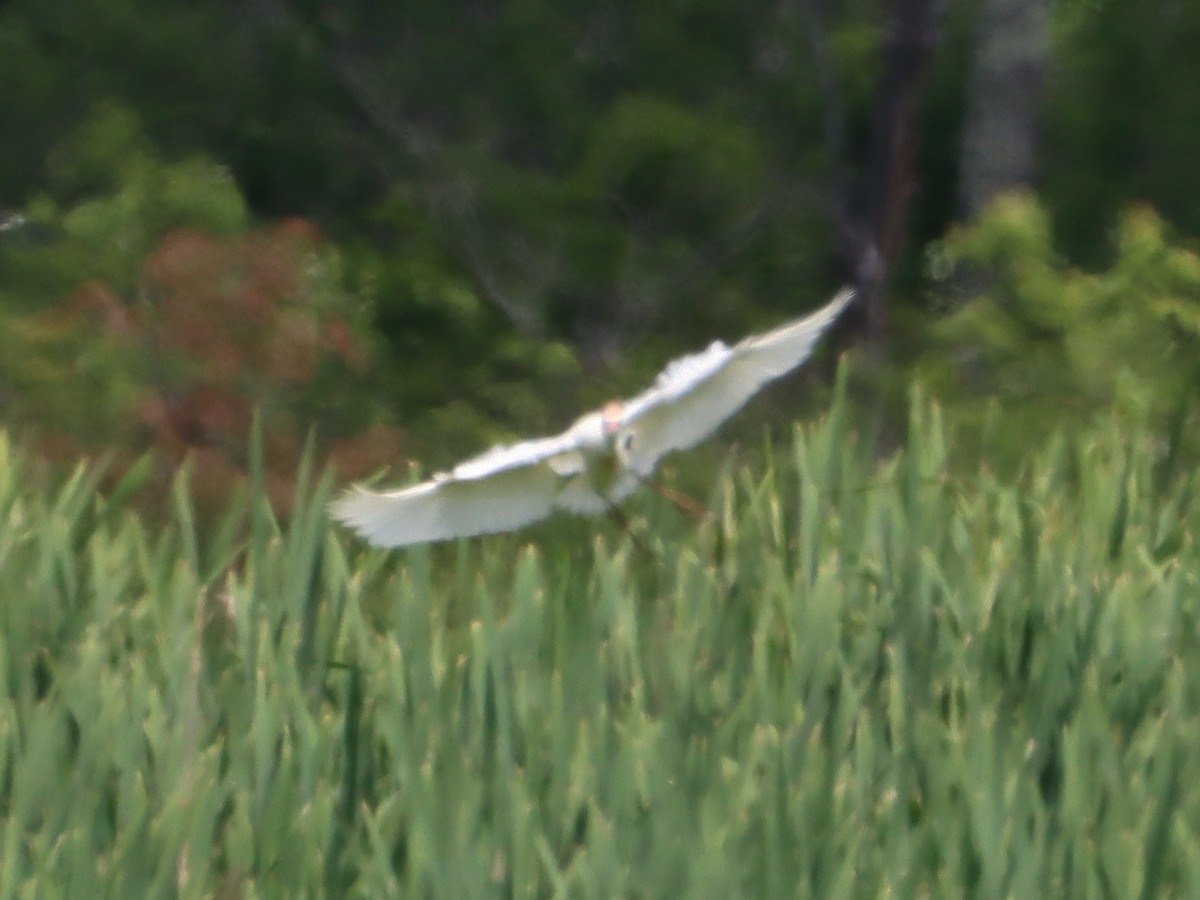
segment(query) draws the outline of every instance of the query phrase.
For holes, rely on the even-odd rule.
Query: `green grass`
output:
[[[822,897],[1200,897],[1200,648],[1196,639],[1200,570],[1192,472],[1149,438],[1100,429],[1079,441],[1051,440],[1012,479],[948,466],[948,437],[934,407],[914,401],[907,447],[881,463],[858,443],[843,405],[721,481],[710,520],[697,528],[651,494],[631,505],[641,548],[605,520],[386,554],[366,548],[324,520],[330,485],[302,473],[299,504],[286,528],[265,507],[257,474],[225,523],[199,536],[181,485],[170,524],[148,524],[96,490],[96,472],[85,468],[50,493],[30,487],[21,458],[0,446],[0,896]]]

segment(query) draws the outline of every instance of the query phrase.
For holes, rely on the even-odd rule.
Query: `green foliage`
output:
[[[1125,214],[1116,231],[1113,259],[1108,269],[1089,273],[1071,266],[1054,252],[1051,221],[1034,198],[1015,194],[995,201],[973,226],[952,231],[932,255],[935,277],[964,284],[975,296],[935,327],[932,345],[918,369],[952,406],[956,420],[981,426],[989,416],[982,398],[993,398],[1004,411],[1008,427],[989,445],[999,458],[1020,459],[1025,444],[1061,425],[1080,425],[1111,409],[1127,426],[1165,430],[1175,416],[1191,416],[1191,395],[1200,371],[1200,254],[1169,239],[1162,221],[1148,209],[1138,207]]]
[[[494,146],[467,140],[441,149],[439,158],[466,181],[440,186],[432,210],[420,179],[394,187],[374,209],[372,242],[354,242],[351,290],[371,300],[385,351],[377,356],[389,386],[391,420],[420,437],[434,453],[474,445],[519,431],[559,427],[578,411],[579,375],[619,359],[630,386],[639,390],[665,359],[722,335],[733,336],[804,308],[792,276],[798,268],[814,268],[825,244],[810,239],[821,228],[812,212],[769,198],[773,176],[770,149],[744,121],[717,111],[702,112],[655,95],[619,95],[587,125],[587,140],[549,154],[553,162],[503,159]],[[778,307],[775,316],[754,315],[760,304]],[[663,335],[661,342],[636,341],[650,334]],[[382,234],[389,252],[376,252]]]
[[[48,163],[50,179],[47,191],[32,198],[26,212],[27,224],[12,238],[0,243],[7,274],[1,287],[9,303],[26,309],[57,301],[88,279],[100,279],[122,293],[133,292],[145,257],[168,230],[184,226],[199,227],[225,236],[245,229],[249,223],[244,201],[228,170],[202,157],[167,161],[151,149],[135,115],[126,106],[102,103],[87,121],[52,150]]]
[[[384,257],[356,240],[347,252],[346,288],[372,312],[379,337],[372,372],[373,382],[383,387],[379,395],[381,418],[415,436],[423,456],[442,466],[454,462],[456,455],[512,428],[547,428],[556,425],[581,370],[575,349],[565,342],[519,331],[480,295],[479,288],[444,250],[440,235],[422,213],[411,194],[398,190],[379,206],[377,224],[394,235],[395,251]]]
[[[749,129],[653,97],[631,96],[618,100],[598,122],[581,169],[588,188],[616,205],[636,223],[645,216],[654,228],[710,233],[715,224],[744,209],[762,194],[764,177],[762,153]],[[670,216],[678,216],[680,221],[672,223]]]
[[[20,226],[0,240],[0,386],[6,423],[20,426],[45,453],[56,458],[112,452],[127,462],[152,448],[168,473],[190,451],[221,507],[232,482],[243,476],[242,445],[254,409],[262,409],[270,425],[271,467],[284,486],[290,480],[306,431],[318,420],[334,435],[351,434],[366,424],[369,391],[353,373],[366,365],[358,313],[342,291],[341,259],[308,222],[293,220],[251,229],[242,196],[226,169],[201,158],[168,161],[151,148],[135,116],[125,107],[107,103],[50,155],[53,192],[32,200]],[[359,476],[382,462],[377,456],[347,470]],[[381,451],[395,451],[395,440],[381,442]]]
[[[329,531],[322,512],[331,485],[301,469],[295,513],[283,528],[267,504],[261,442],[251,448],[251,489],[213,533],[197,533],[184,474],[174,490],[174,523],[152,528],[96,492],[96,472],[85,468],[50,492],[32,488],[22,461],[0,442],[0,676],[6,694],[0,724],[0,892],[159,896],[799,896],[1190,896],[1200,890],[1200,800],[1185,787],[1200,778],[1195,586],[1200,573],[1194,471],[1164,467],[1153,436],[1106,427],[1044,447],[1017,480],[948,473],[949,442],[936,407],[913,402],[907,446],[883,464],[859,444],[843,404],[774,454],[764,471],[737,470],[724,484],[712,518],[696,530],[650,494],[631,509],[642,550],[601,521],[592,543],[544,530],[383,554]]]
[[[1159,0],[1140,7],[1138,15],[1129,16],[1127,6],[1108,0],[1065,0],[1051,5],[1055,58],[1049,73],[1044,121],[1043,161],[1039,166],[1039,186],[1058,224],[1063,248],[1075,259],[1098,266],[1106,251],[1106,232],[1131,202],[1150,203],[1171,224],[1188,234],[1200,233],[1200,196],[1182,187],[1192,182],[1195,158],[1200,157],[1200,119],[1187,86],[1200,80],[1200,57],[1189,51],[1200,37],[1200,5]]]
[[[611,8],[566,0],[514,0],[487,7],[460,0],[418,10],[363,4],[329,7],[292,0],[234,11],[236,4],[79,0],[68,7],[39,0],[12,0],[0,7],[0,124],[8,138],[0,148],[0,205],[26,206],[64,168],[51,151],[96,106],[112,102],[136,113],[154,147],[230,169],[257,216],[302,215],[368,243],[384,262],[397,250],[391,232],[371,233],[380,198],[444,178],[485,199],[486,232],[515,230],[532,245],[536,262],[570,270],[561,283],[518,282],[512,288],[556,337],[573,340],[579,324],[614,315],[626,330],[657,313],[659,297],[672,313],[691,298],[717,297],[717,322],[749,301],[793,296],[797,284],[827,283],[833,165],[852,177],[863,164],[883,37],[889,27],[876,2],[751,7],[722,0]],[[1192,86],[1200,80],[1200,5],[1174,0],[1143,2],[1134,13],[1112,0],[1058,0],[1050,6],[1052,44],[1039,181],[1072,258],[1092,263],[1112,218],[1134,198],[1150,203],[1184,232],[1200,232],[1200,199],[1187,186],[1200,151],[1200,116],[1195,116]],[[913,256],[952,219],[962,103],[979,4],[948,4],[923,107],[916,234],[907,243]],[[623,135],[642,138],[675,126],[692,141],[639,170],[662,201],[653,211],[676,228],[657,245],[635,228],[618,229],[601,208],[574,195],[582,162],[613,143],[617,119]],[[442,253],[455,258],[451,278],[464,279],[462,226],[421,209]],[[753,242],[743,235],[744,183],[779,202]],[[673,292],[680,273],[655,268],[677,262],[689,245],[707,277]],[[826,122],[843,122],[844,158],[831,160]],[[732,159],[753,164],[714,168],[715,149],[737,143]],[[614,311],[613,296],[627,291],[639,300]],[[515,183],[540,184],[542,191],[511,191]],[[661,133],[639,150],[670,144]],[[641,113],[664,111],[656,124]],[[454,333],[434,338],[452,347]],[[643,109],[630,116],[628,97]],[[896,271],[915,271],[909,258]]]

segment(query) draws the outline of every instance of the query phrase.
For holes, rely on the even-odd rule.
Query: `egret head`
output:
[[[622,422],[624,406],[620,401],[615,400],[609,402],[602,408],[601,413],[604,434],[606,438],[610,438],[615,435]]]

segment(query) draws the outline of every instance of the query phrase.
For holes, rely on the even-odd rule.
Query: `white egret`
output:
[[[854,297],[852,289],[844,289],[827,305],[813,314],[729,346],[717,340],[705,350],[670,362],[649,389],[628,401],[615,401],[580,418],[560,435],[495,447],[419,484],[383,493],[354,487],[331,505],[331,513],[377,547],[395,547],[511,530],[543,519],[556,510],[593,515],[612,509],[650,476],[659,459],[671,451],[688,448],[703,440],[769,382],[796,368],[809,357],[816,342]]]

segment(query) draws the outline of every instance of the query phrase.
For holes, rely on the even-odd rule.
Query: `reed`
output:
[[[603,521],[588,540],[554,528],[387,554],[368,549],[326,523],[330,479],[302,471],[296,510],[285,526],[271,512],[256,474],[222,526],[198,534],[182,472],[168,523],[147,523],[124,507],[128,484],[104,498],[87,466],[50,491],[31,487],[11,446],[0,445],[0,896],[844,897],[1200,895],[1200,715],[1199,568],[1194,475],[1149,437],[1100,426],[1081,439],[1051,439],[1012,477],[952,465],[938,408],[915,398],[906,442],[890,459],[875,459],[840,398],[826,416],[724,476],[705,524],[670,518],[660,497],[639,498],[631,509],[639,544]]]

